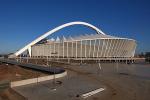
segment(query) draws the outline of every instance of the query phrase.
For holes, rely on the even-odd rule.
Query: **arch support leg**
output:
[[[28,49],[29,56],[31,57],[31,45]]]

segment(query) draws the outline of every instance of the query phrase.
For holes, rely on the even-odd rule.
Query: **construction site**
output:
[[[149,100],[150,86],[150,69],[149,64],[144,62],[144,58],[135,58],[134,56],[137,44],[136,40],[133,39],[123,38],[107,35],[98,28],[88,23],[84,22],[71,22],[59,26],[45,33],[22,48],[14,53],[8,56],[8,58],[0,58],[0,100],[64,100],[123,100]],[[82,25],[90,28],[95,30],[96,34],[87,35],[87,34],[74,37],[69,36],[69,37],[60,36],[56,38],[48,38],[49,35],[53,34],[61,29],[73,25]]]

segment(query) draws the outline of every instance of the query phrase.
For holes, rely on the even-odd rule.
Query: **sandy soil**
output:
[[[3,80],[15,81],[20,80],[32,78],[34,78],[38,76],[39,78],[39,76],[43,76],[47,75],[47,74],[40,72],[35,71],[28,69],[27,69],[14,65],[1,64],[0,67],[0,81]]]
[[[30,69],[26,69],[15,65],[1,64],[0,65],[0,82],[4,81],[8,82],[12,81],[16,81],[26,79],[38,77],[42,76],[46,76],[47,74],[40,72],[34,71]],[[10,86],[5,86],[3,89],[3,84],[0,88],[0,100],[28,100],[15,91],[12,89],[8,87]]]
[[[26,98],[22,96],[18,93],[12,89],[11,88],[7,88],[9,89],[6,89],[2,92],[1,90],[0,95],[0,100],[28,100]]]

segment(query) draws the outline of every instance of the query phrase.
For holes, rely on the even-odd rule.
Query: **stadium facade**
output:
[[[113,36],[107,35],[104,33],[99,29],[92,25],[88,23],[82,22],[72,22],[65,24],[58,27],[46,33],[40,37],[33,41],[29,44],[15,53],[16,56],[20,55],[22,53],[26,50],[28,50],[30,57],[39,57],[64,58],[129,58],[134,57],[136,46],[137,45],[135,40],[126,38],[121,38]],[[73,25],[77,25],[76,24],[87,26],[95,30],[97,34],[86,35],[82,35],[74,37],[61,37],[63,38],[58,37],[55,39],[46,40],[45,42],[39,44],[38,42],[39,42],[44,39],[48,36],[57,31],[65,27]]]
[[[101,58],[110,57],[133,57],[134,55],[136,44],[135,40],[122,38],[119,38],[111,36],[99,34],[95,34],[97,35],[89,35],[81,36],[74,38],[71,37],[67,39],[65,37],[62,39],[57,39],[52,41],[48,41],[48,42],[43,44],[39,44],[33,45],[31,49],[31,53],[32,57],[36,57],[37,56],[41,57],[42,56],[46,57],[46,56],[50,57],[65,58]]]

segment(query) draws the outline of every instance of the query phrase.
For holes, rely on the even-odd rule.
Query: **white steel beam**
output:
[[[77,57],[77,52],[78,54],[77,50],[78,52],[77,48],[78,50],[77,45],[77,40],[76,43],[76,59]]]
[[[68,57],[68,41],[67,43],[67,59]]]
[[[85,59],[87,57],[86,54],[87,44],[87,40],[85,40]]]
[[[65,42],[63,40],[63,59],[64,57],[64,44]]]
[[[106,53],[108,44],[108,39],[106,39],[105,44],[105,46],[104,57],[106,57]]]
[[[82,40],[79,42],[81,42],[80,46],[81,45],[80,57],[82,58]]]
[[[98,46],[97,55],[97,59],[99,57],[99,53],[100,47],[100,39],[98,39],[98,44],[99,42]]]
[[[94,57],[95,54],[95,50],[96,40],[95,38],[94,45],[93,56],[94,59],[95,55]]]
[[[102,46],[101,53],[100,57],[104,57],[102,56],[103,52],[103,48],[105,43],[104,44],[104,39],[100,40],[102,41]]]
[[[96,34],[101,34],[105,35],[105,33],[103,32],[98,28],[91,24],[85,22],[75,21],[77,22],[72,22],[64,24],[53,29],[39,37],[24,47],[20,49],[20,50],[15,53],[15,56],[17,56],[24,52],[25,51],[29,49],[27,48],[29,48],[33,45],[37,43],[48,36],[66,27],[74,25],[83,25],[89,27],[93,29],[98,33]]]
[[[119,53],[120,57],[124,57],[122,55],[124,50],[124,46],[125,40],[123,38],[122,43],[120,50],[121,49]]]
[[[114,48],[115,44],[115,39],[112,39],[112,48],[111,53],[111,57],[113,57]]]
[[[91,40],[88,41],[90,41],[90,46],[89,53],[89,57],[90,59],[91,49]]]
[[[108,39],[110,40],[110,42],[108,50],[107,57],[112,57],[110,55],[112,43],[112,39]]]
[[[74,55],[73,54],[74,54],[73,51],[74,47],[73,49],[73,41],[72,43],[72,59]]]
[[[109,57],[108,56],[109,51],[108,53],[110,45],[111,44],[110,39],[108,39],[107,44],[106,54],[105,57]]]

